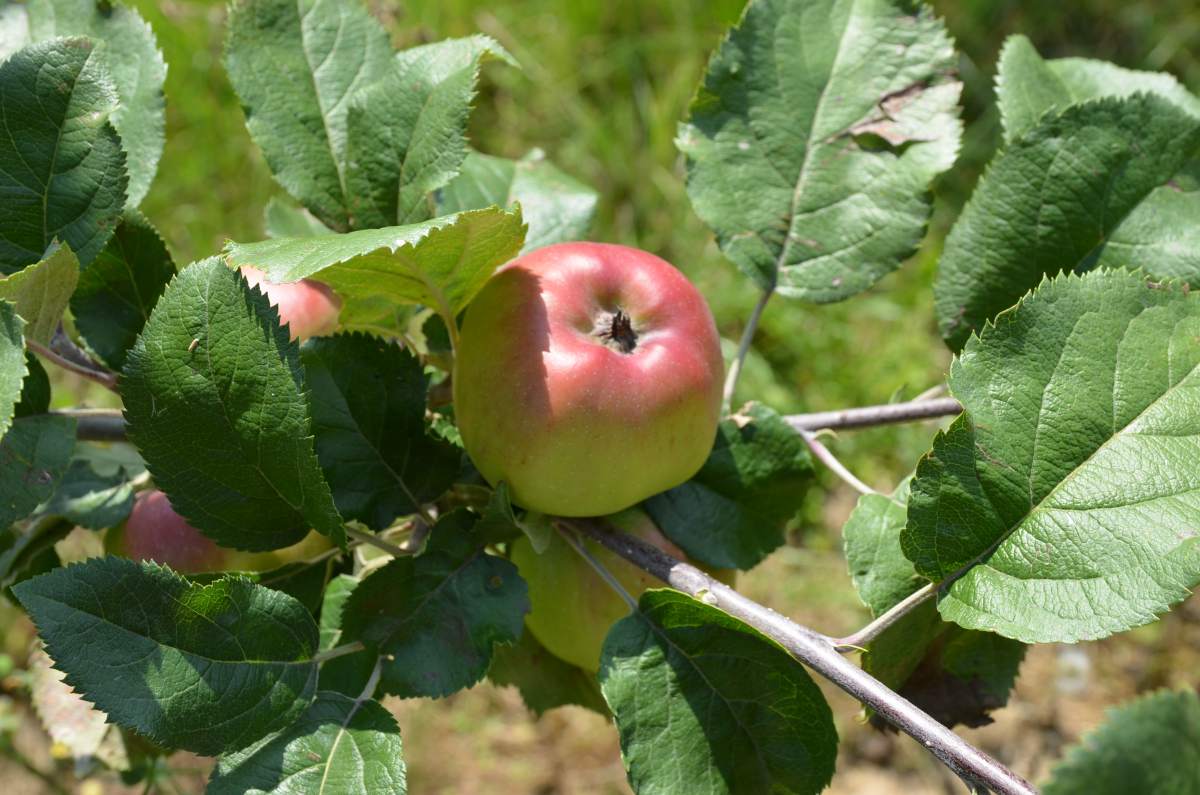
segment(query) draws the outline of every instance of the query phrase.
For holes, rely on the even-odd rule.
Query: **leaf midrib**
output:
[[[1200,364],[1197,364],[1177,381],[1169,387],[1157,398],[1149,403],[1136,415],[1111,435],[1068,473],[1044,496],[1035,503],[994,542],[984,551],[939,582],[938,588],[943,591],[978,565],[985,563],[1014,532],[1029,521],[1036,514],[1051,510],[1048,505],[1052,498],[1070,482],[1116,439],[1121,437],[1148,412],[1158,405],[1178,388],[1200,373]],[[989,506],[994,510],[994,502],[988,497]]]

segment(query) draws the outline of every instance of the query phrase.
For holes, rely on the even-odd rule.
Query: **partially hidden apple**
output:
[[[124,523],[107,531],[105,546],[107,552],[136,560],[151,560],[169,566],[180,573],[193,574],[223,571],[270,571],[291,562],[316,556],[333,545],[328,538],[314,531],[292,546],[267,552],[252,553],[221,547],[187,523],[185,519],[175,512],[165,494],[157,489],[138,492],[131,513]]]
[[[511,558],[528,585],[531,611],[526,617],[527,628],[540,643],[556,656],[590,672],[598,671],[603,642],[612,625],[629,613],[629,606],[559,535],[553,534],[546,550],[539,555],[524,535],[512,543]],[[589,539],[585,544],[591,555],[617,578],[627,592],[636,599],[649,587],[667,587],[660,581]],[[686,560],[684,552],[663,536],[651,518],[641,509],[633,508],[607,518],[618,528],[656,546],[680,560]],[[716,579],[732,587],[736,580],[736,570],[702,568]]]
[[[531,510],[564,516],[592,516],[614,513],[687,480],[700,468],[713,446],[719,415],[724,364],[712,315],[701,294],[676,268],[650,253],[624,246],[593,243],[562,243],[535,250],[507,264],[492,277],[467,309],[457,350],[453,383],[455,414],[465,447],[480,473],[493,485],[506,481],[514,502]]]
[[[293,339],[303,340],[333,333],[337,328],[341,302],[337,295],[326,285],[307,279],[289,283],[267,281],[264,272],[251,266],[241,266],[240,271],[250,285],[257,286],[267,296],[269,303],[277,307],[281,324],[287,324]]]

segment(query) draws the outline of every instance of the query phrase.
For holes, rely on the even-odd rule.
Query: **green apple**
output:
[[[534,637],[554,655],[590,672],[598,671],[603,642],[612,625],[630,612],[627,603],[555,532],[546,550],[539,555],[525,536],[512,544],[511,558],[528,585],[531,611],[526,618],[527,627]],[[665,587],[662,582],[594,542],[584,541],[588,550],[622,585],[635,600],[649,587]],[[684,553],[661,534],[651,518],[638,507],[608,517],[608,521],[620,529],[658,547],[674,557],[686,561]],[[732,587],[736,579],[736,570],[702,568],[713,577]]]
[[[593,516],[614,513],[689,479],[704,462],[714,442],[721,401],[723,362],[711,311],[697,289],[669,263],[647,252],[623,246],[592,243],[563,243],[534,250],[498,270],[468,307],[458,345],[453,382],[455,415],[466,449],[481,474],[493,485],[506,481],[515,503],[534,511],[564,516]]]
[[[182,573],[191,574],[225,571],[270,571],[291,562],[314,557],[333,546],[328,538],[314,531],[292,546],[267,552],[252,553],[221,547],[187,523],[185,519],[174,511],[165,494],[157,489],[138,493],[131,513],[124,523],[108,530],[105,539],[105,548],[109,553],[137,560],[153,560]]]

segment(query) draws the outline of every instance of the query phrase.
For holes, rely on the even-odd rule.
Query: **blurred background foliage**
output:
[[[566,171],[596,187],[602,197],[592,238],[643,247],[675,263],[696,281],[712,305],[723,337],[735,341],[756,298],[754,288],[724,259],[686,200],[683,164],[672,142],[709,54],[742,10],[742,0],[368,0],[400,47],[477,32],[493,35],[521,61],[522,71],[490,63],[471,125],[472,144],[486,152],[515,158],[537,146]],[[960,48],[967,133],[958,166],[935,187],[936,209],[927,239],[912,260],[868,293],[838,305],[814,306],[774,298],[765,314],[737,399],[758,399],[783,412],[812,411],[906,399],[942,382],[950,359],[934,328],[931,285],[943,238],[1000,139],[991,93],[996,57],[1007,34],[1025,33],[1045,57],[1086,56],[1134,68],[1171,71],[1193,91],[1200,90],[1200,4],[1193,0],[1069,0],[934,0]],[[259,240],[266,201],[279,192],[245,129],[243,116],[221,65],[225,0],[130,0],[152,24],[168,63],[166,152],[143,210],[160,229],[180,264],[218,252],[226,239]],[[481,687],[442,702],[415,701],[391,704],[401,717],[414,792],[626,792],[614,732],[592,713],[561,709],[535,722],[512,691]],[[1089,647],[1036,649],[1027,661],[1017,695],[994,725],[966,736],[1035,778],[1079,732],[1098,723],[1102,708],[1151,687],[1184,684],[1200,662],[1200,604],[1194,599],[1158,623]],[[840,558],[840,526],[857,496],[824,472],[791,545],[743,579],[746,593],[824,631],[850,631],[863,617]],[[959,792],[962,786],[917,747],[862,727],[848,698],[833,696],[844,745],[834,792]],[[934,427],[915,425],[844,434],[829,444],[868,484],[890,491],[929,447]],[[63,379],[56,404],[108,403],[106,394]],[[200,791],[203,772],[176,783],[181,791]],[[8,636],[7,652],[19,657],[28,635]]]

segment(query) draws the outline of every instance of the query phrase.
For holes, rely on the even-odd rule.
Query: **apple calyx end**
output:
[[[626,312],[618,308],[611,315],[607,314],[601,317],[597,325],[596,335],[604,344],[624,354],[630,354],[636,349],[638,336],[633,327],[632,319]]]

